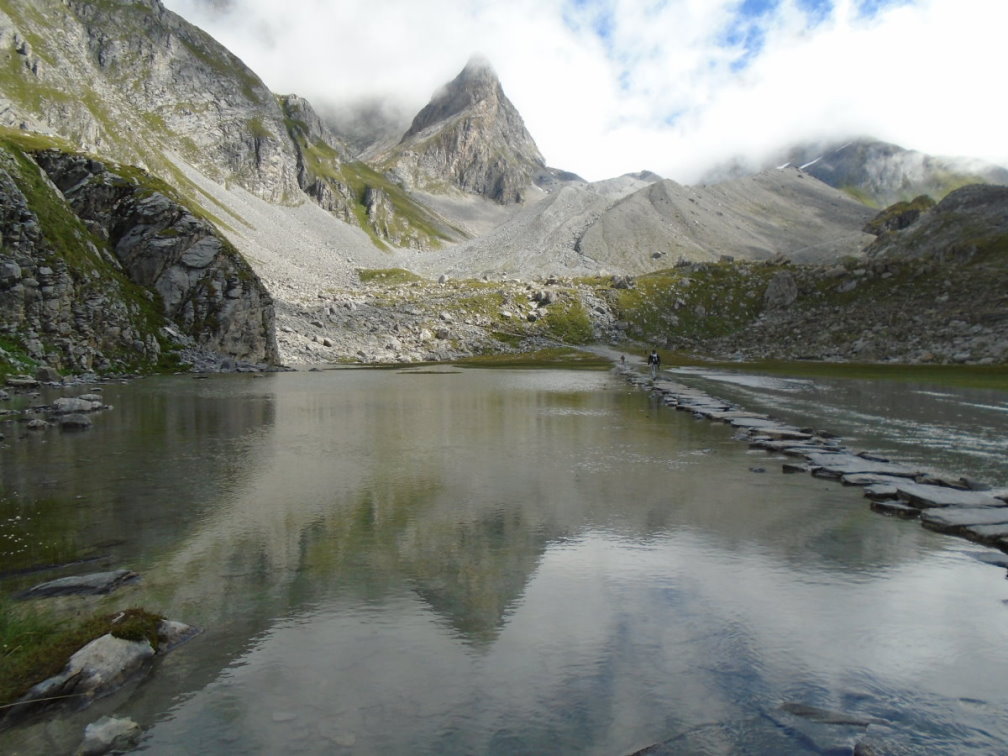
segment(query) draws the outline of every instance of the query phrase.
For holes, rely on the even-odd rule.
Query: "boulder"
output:
[[[70,414],[61,417],[59,421],[61,429],[66,430],[84,430],[89,429],[92,425],[92,421],[88,416],[81,414]]]
[[[136,641],[126,640],[106,634],[90,642],[74,654],[60,673],[34,686],[18,701],[17,714],[24,714],[29,710],[44,706],[54,699],[72,697],[85,704],[118,688],[130,677],[139,672],[154,655],[154,650],[148,640]]]
[[[764,293],[764,306],[770,310],[783,309],[794,303],[798,295],[798,287],[792,272],[784,270],[776,273],[769,283]]]
[[[35,379],[41,383],[58,383],[62,381],[62,378],[59,373],[55,368],[48,366],[42,366],[37,369]]]
[[[94,401],[86,399],[82,397],[60,397],[53,402],[52,411],[56,414],[64,414],[88,412],[95,411],[102,408],[102,402],[99,400]]]

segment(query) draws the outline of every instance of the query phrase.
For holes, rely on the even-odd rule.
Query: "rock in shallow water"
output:
[[[49,597],[67,595],[97,595],[109,593],[129,583],[139,579],[139,574],[130,570],[122,569],[112,571],[65,577],[43,583],[32,587],[18,594],[18,598],[24,599]]]
[[[137,723],[129,719],[105,716],[85,728],[84,739],[77,753],[81,756],[99,756],[114,750],[120,751],[129,749],[135,744],[141,733],[141,728]]]

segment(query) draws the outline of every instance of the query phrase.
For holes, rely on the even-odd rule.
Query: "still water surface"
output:
[[[206,629],[202,635],[167,656],[148,680],[73,716],[0,735],[10,753],[66,752],[77,746],[84,725],[111,710],[145,727],[140,749],[152,753],[627,753],[664,741],[668,753],[848,753],[866,726],[819,723],[781,710],[782,702],[816,706],[868,721],[874,742],[914,753],[998,753],[1008,748],[1008,589],[1004,570],[978,560],[983,548],[871,513],[859,490],[779,470],[779,460],[733,439],[731,428],[667,410],[605,371],[441,370],[342,370],[319,373],[151,379],[104,390],[112,406],[86,434],[8,432],[2,451],[1,529],[13,519],[33,550],[57,542],[64,553],[96,556],[95,568],[129,567],[143,574],[142,582],[102,601],[101,608],[140,605]],[[4,578],[5,593],[59,573]]]

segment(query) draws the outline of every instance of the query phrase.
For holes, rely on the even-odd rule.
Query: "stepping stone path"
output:
[[[810,472],[814,476],[862,487],[873,511],[906,519],[919,519],[927,529],[976,541],[1008,552],[1008,489],[976,490],[977,484],[966,485],[966,479],[946,478],[926,470],[891,462],[879,454],[848,449],[832,434],[792,426],[764,414],[750,412],[734,404],[709,395],[700,390],[666,378],[652,380],[631,368],[616,368],[630,383],[660,395],[663,405],[707,419],[727,423],[738,429],[751,448],[798,458],[782,465],[784,473]]]

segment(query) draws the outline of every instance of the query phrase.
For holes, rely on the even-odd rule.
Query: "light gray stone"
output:
[[[85,728],[84,739],[77,752],[78,756],[100,756],[113,750],[121,751],[129,749],[136,744],[142,732],[140,726],[131,719],[105,716]]]
[[[63,414],[93,412],[102,408],[102,403],[100,399],[94,400],[88,400],[81,397],[60,397],[53,402],[52,409],[55,414]]]
[[[941,486],[929,485],[905,482],[897,485],[898,494],[901,499],[914,506],[921,508],[960,507],[972,508],[985,507],[1005,507],[1005,502],[990,495],[985,492],[967,491]]]
[[[129,678],[140,671],[149,659],[154,656],[154,650],[148,641],[130,641],[106,634],[90,642],[74,654],[60,673],[32,687],[18,702],[30,706],[33,702],[60,697],[75,697],[79,703],[85,703],[114,691]]]

